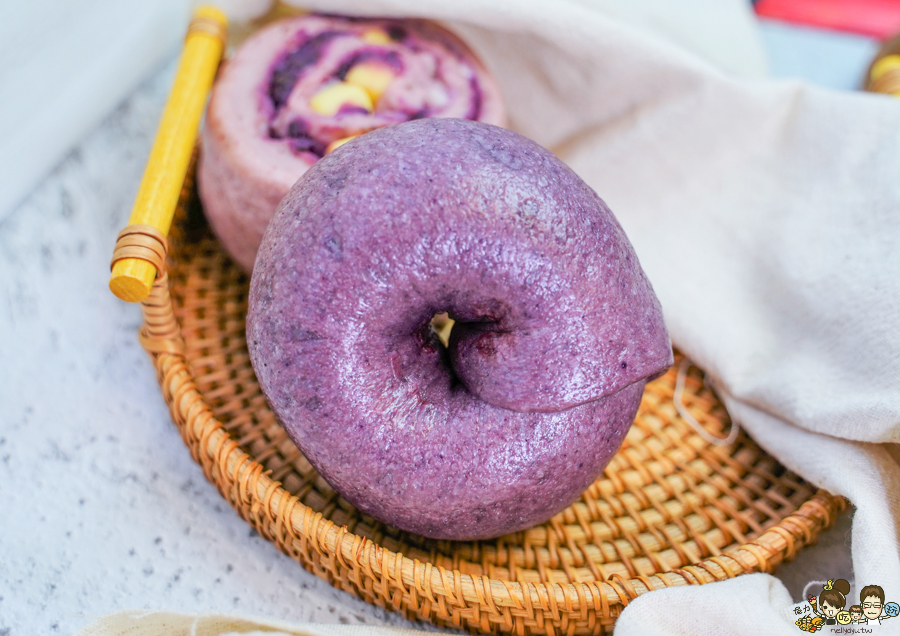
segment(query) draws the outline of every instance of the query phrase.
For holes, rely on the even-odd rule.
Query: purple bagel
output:
[[[261,237],[278,204],[298,178],[325,153],[330,143],[349,136],[412,119],[431,117],[464,117],[503,126],[506,115],[496,83],[466,45],[451,33],[436,24],[422,20],[360,19],[306,14],[276,22],[250,37],[223,67],[215,83],[203,131],[197,183],[207,217],[221,243],[244,270],[251,272]],[[395,76],[370,111],[347,106],[332,114],[317,113],[310,102],[316,94],[347,79],[353,70],[370,63],[389,70]]]
[[[251,281],[247,330],[251,359],[267,399],[286,430],[326,480],[359,509],[388,524],[429,537],[462,540],[495,537],[542,522],[571,503],[597,478],[620,445],[634,418],[646,381],[661,374],[673,362],[670,343],[658,302],[623,231],[603,201],[565,165],[536,143],[503,128],[464,120],[436,119],[410,122],[368,133],[323,158],[291,189],[266,232]],[[443,311],[456,321],[446,350],[430,332],[430,318]]]

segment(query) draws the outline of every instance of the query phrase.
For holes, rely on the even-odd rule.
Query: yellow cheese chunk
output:
[[[377,62],[362,62],[353,66],[346,75],[346,82],[365,89],[374,102],[378,100],[393,80],[395,76],[392,70],[385,65]]]
[[[370,112],[373,110],[373,104],[368,92],[360,86],[344,82],[329,85],[318,92],[310,99],[310,106],[316,113],[328,116],[333,116],[345,105],[361,107]]]
[[[355,134],[350,136],[335,140],[328,145],[325,150],[325,155],[330,153],[342,145],[346,143],[359,136],[359,134]]]
[[[431,319],[431,327],[445,348],[449,346],[449,338],[453,327],[456,321],[452,320],[446,312],[437,314]]]
[[[362,34],[362,40],[368,43],[381,45],[390,44],[392,41],[386,32],[381,29],[371,29]]]

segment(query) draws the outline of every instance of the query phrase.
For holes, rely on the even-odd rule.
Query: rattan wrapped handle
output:
[[[187,32],[184,49],[169,98],[166,105],[139,189],[128,226],[119,237],[111,268],[110,289],[120,299],[130,302],[143,301],[150,293],[154,280],[161,274],[158,244],[164,245],[189,165],[207,98],[226,44],[227,32],[227,17],[219,10],[210,6],[201,6],[195,12]],[[135,242],[135,237],[151,237],[155,240]],[[161,243],[151,230],[157,230]],[[140,225],[137,231],[128,230]]]

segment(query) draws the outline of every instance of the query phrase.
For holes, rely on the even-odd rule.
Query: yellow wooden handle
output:
[[[168,233],[196,140],[205,104],[224,50],[227,34],[227,17],[219,10],[210,6],[202,6],[196,10],[188,29],[183,52],[172,89],[166,104],[128,224],[154,227],[165,237]],[[109,287],[116,296],[128,302],[140,302],[148,296],[158,271],[149,260],[129,257],[117,261],[113,264]]]

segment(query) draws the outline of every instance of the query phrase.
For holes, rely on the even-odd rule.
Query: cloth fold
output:
[[[783,610],[792,604],[789,593],[779,580],[764,574],[753,574],[708,585],[683,588],[667,588],[643,596],[629,605],[616,624],[615,636],[656,636],[660,635],[709,636],[716,634],[732,636],[756,636],[761,633],[770,636],[790,636],[798,633],[797,627],[784,617]]]

